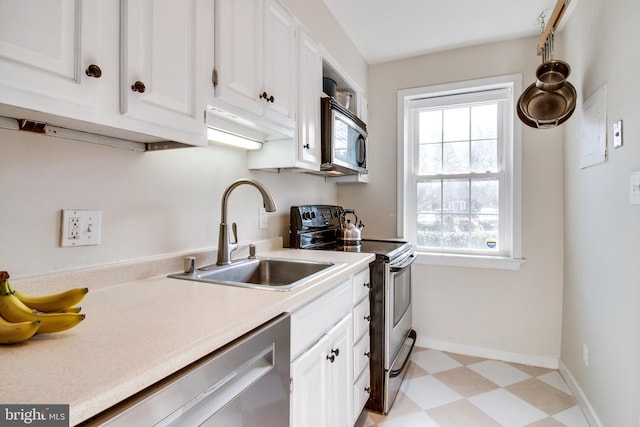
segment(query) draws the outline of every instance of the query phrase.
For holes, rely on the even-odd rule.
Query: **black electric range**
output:
[[[340,226],[341,228],[340,217],[346,212],[341,206],[327,205],[308,205],[291,207],[290,226],[290,247],[301,249],[332,250],[353,252],[372,253],[383,260],[390,261],[411,250],[411,244],[404,241],[389,239],[362,239],[358,245],[341,245],[339,240]]]

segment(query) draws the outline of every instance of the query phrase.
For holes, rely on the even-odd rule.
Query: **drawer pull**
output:
[[[364,353],[364,357],[365,356],[368,358],[370,358],[371,355],[370,351],[368,351]]]
[[[328,360],[332,363],[334,363],[335,359],[335,356],[333,355],[327,355],[326,358]]]
[[[371,320],[371,316],[369,315],[365,316],[364,315],[364,320],[369,321]]]
[[[365,392],[370,394],[371,390],[372,389],[368,386],[367,385],[364,389]]]
[[[333,355],[334,353],[336,357],[337,356],[339,355],[339,348],[335,349],[332,349],[331,352]]]
[[[364,287],[371,289],[372,287],[370,282],[365,282],[364,285]]]

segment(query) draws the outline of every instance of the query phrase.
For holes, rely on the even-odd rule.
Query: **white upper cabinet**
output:
[[[295,126],[296,96],[295,41],[295,25],[294,18],[274,0],[216,0],[215,41],[215,70],[214,74],[215,94],[213,102],[215,106],[264,125],[293,130]]]
[[[292,128],[295,126],[297,102],[296,46],[296,25],[294,19],[280,4],[273,0],[265,0],[264,7],[264,44],[265,48],[264,69],[264,85],[263,98],[266,102],[265,115],[269,119]]]
[[[314,170],[319,170],[321,161],[320,128],[320,100],[322,93],[322,58],[317,44],[305,30],[298,28],[298,64],[299,88],[297,134],[298,144],[297,144],[299,160],[306,163]]]
[[[212,49],[206,50],[213,37],[213,6],[210,0],[141,0],[137,1],[63,0],[1,0],[0,5],[0,116],[39,122],[67,129],[63,132],[54,132],[57,136],[88,141],[127,140],[148,143],[171,141],[192,145],[205,145],[207,141],[204,114],[206,107],[205,91],[211,81]],[[111,137],[101,138],[89,134]]]
[[[31,0],[27,3],[17,0],[2,0],[0,6],[0,103],[52,113],[59,112],[60,108],[68,109],[70,114],[82,116],[82,109],[95,107],[97,88],[105,64],[98,51],[97,36],[98,0]]]
[[[318,45],[302,27],[297,27],[296,32],[297,45],[296,66],[298,83],[296,92],[298,113],[296,119],[296,131],[293,138],[282,139],[269,141],[264,144],[261,150],[249,153],[248,165],[250,169],[275,170],[289,170],[319,172],[321,160],[320,129],[320,99],[322,92],[322,58]]]
[[[193,135],[194,142],[205,141],[206,129],[204,118],[206,96],[201,89],[208,76],[206,56],[209,40],[207,23],[201,21],[211,14],[204,0],[121,0],[121,78],[120,109],[122,114],[142,121],[165,126],[170,123],[171,129],[167,133],[173,132]]]

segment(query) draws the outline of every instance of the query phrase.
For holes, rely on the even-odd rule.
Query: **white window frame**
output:
[[[416,195],[413,171],[416,153],[409,122],[410,106],[418,100],[451,95],[468,94],[498,89],[509,91],[510,99],[506,106],[511,109],[511,119],[505,131],[511,133],[510,138],[505,138],[505,146],[502,154],[504,164],[506,201],[504,216],[507,241],[503,245],[505,251],[499,254],[467,254],[452,252],[417,252],[417,262],[425,264],[501,269],[506,270],[518,270],[524,261],[521,257],[522,195],[522,126],[515,114],[516,95],[522,91],[522,74],[509,75],[399,90],[397,94],[398,151],[397,178],[397,234],[402,238],[416,245]]]

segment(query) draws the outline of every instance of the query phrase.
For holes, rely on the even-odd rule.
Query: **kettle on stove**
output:
[[[361,221],[359,223],[354,209],[344,209],[340,215],[340,228],[338,238],[338,243],[343,246],[357,246],[361,244],[361,230],[364,226]],[[346,218],[346,214],[352,214],[355,219],[354,223],[351,223],[351,220]]]

